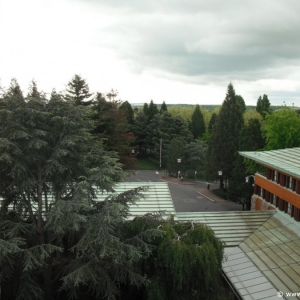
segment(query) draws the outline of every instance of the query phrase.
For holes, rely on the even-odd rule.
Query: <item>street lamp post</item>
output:
[[[251,177],[255,178],[255,176],[254,175],[250,175],[246,177],[245,178],[246,183],[248,183],[250,178]]]
[[[181,159],[179,158],[178,157],[177,162],[179,165],[181,163]],[[179,180],[180,171],[179,169],[178,174],[178,178]],[[180,166],[178,166],[178,167],[179,167]]]
[[[220,176],[220,184],[219,189],[223,189],[223,171],[218,171],[218,175]]]
[[[253,188],[254,186],[255,176],[253,175],[248,175],[250,176],[246,176],[245,179],[246,183],[250,183],[251,185],[251,194],[252,196],[253,192]],[[247,195],[247,197],[245,205],[246,203],[246,209],[249,210],[251,209],[251,196],[250,197],[249,200]],[[252,177],[253,179],[253,181],[249,179]],[[244,210],[244,205],[243,208]]]

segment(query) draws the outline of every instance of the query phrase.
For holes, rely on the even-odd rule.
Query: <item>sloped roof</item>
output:
[[[243,299],[276,299],[279,291],[284,292],[282,294],[300,292],[300,225],[290,217],[281,212],[277,212],[242,242],[239,246],[234,248],[231,253],[227,248],[228,260],[223,263],[223,270]],[[290,296],[287,299],[300,299],[300,295]]]
[[[140,187],[147,187],[148,189],[142,192],[144,198],[137,200],[135,204],[131,204],[129,207],[129,213],[131,214],[127,219],[131,220],[137,216],[139,216],[160,211],[164,211],[166,213],[166,217],[169,217],[170,214],[174,215],[174,219],[176,220],[176,213],[167,182],[124,182],[116,184],[113,188],[115,193],[101,193],[100,191],[96,195],[98,201],[103,201],[108,195],[113,194],[117,195],[123,192]]]
[[[272,211],[223,211],[221,212],[177,212],[177,217],[179,221],[193,221],[207,224],[214,232],[216,236],[220,239],[225,242],[225,246],[238,246],[242,242],[260,226],[272,216],[276,212]]]
[[[300,178],[300,148],[286,148],[288,149],[275,150],[267,151],[239,152],[239,154],[245,157],[255,161],[258,163],[274,169],[278,170],[296,178]]]
[[[97,201],[103,201],[108,195],[116,193],[116,195],[126,191],[140,187],[147,187],[148,189],[142,192],[145,198],[138,199],[135,204],[129,204],[129,212],[131,215],[127,218],[130,220],[137,216],[140,216],[148,213],[161,212],[165,212],[165,218],[168,218],[170,214],[174,215],[174,220],[177,220],[176,213],[167,182],[123,182],[118,184],[113,187],[115,193],[110,193],[99,191],[101,190],[96,191]],[[50,204],[53,200],[53,197],[50,193],[47,197]],[[32,206],[35,211],[39,207],[34,202]],[[9,205],[8,210],[14,210],[13,205]],[[28,213],[24,210],[24,217],[28,217]],[[3,199],[0,196],[0,206]],[[44,200],[44,194],[43,196],[43,202]]]
[[[275,299],[278,291],[268,279],[240,247],[235,247],[233,248],[225,248],[225,255],[227,258],[227,260],[223,262],[222,268],[224,273],[226,274],[227,279],[229,279],[231,284],[239,294],[240,298],[247,300],[258,299],[270,300]]]

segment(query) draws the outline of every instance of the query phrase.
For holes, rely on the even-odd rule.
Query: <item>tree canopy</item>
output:
[[[205,132],[205,125],[203,115],[200,109],[200,106],[197,104],[195,107],[191,120],[190,127],[191,127],[191,131],[195,139],[199,138],[203,136]]]
[[[161,114],[168,111],[167,106],[165,102],[164,100],[160,108],[160,114]]]
[[[271,112],[270,108],[270,104],[271,105],[267,95],[265,93],[262,98],[260,95],[257,101],[256,110],[256,111],[261,114],[262,117],[265,118],[265,116]]]
[[[16,81],[13,81],[10,87],[3,97],[3,106],[0,110],[0,172],[1,176],[0,194],[3,198],[0,215],[0,258],[2,297],[6,299],[44,299],[81,297],[85,298],[89,295],[99,299],[104,296],[109,299],[114,299],[119,292],[120,283],[128,282],[137,285],[145,283],[145,278],[134,271],[133,264],[149,254],[151,247],[140,238],[128,237],[122,229],[128,213],[128,204],[134,200],[139,190],[130,191],[124,195],[109,198],[103,202],[95,201],[96,191],[112,191],[115,183],[123,179],[125,175],[116,153],[104,149],[101,140],[97,140],[92,136],[93,122],[87,117],[90,113],[90,109],[81,105],[76,106],[71,100],[66,100],[54,91],[48,101],[41,92],[36,93],[36,85],[32,85],[28,97],[24,98]]]
[[[279,110],[275,111],[265,117],[265,121],[263,127],[264,134],[266,141],[266,150],[272,150],[296,147],[300,147],[300,118],[296,110],[284,106]]]
[[[214,125],[211,138],[208,149],[207,164],[207,172],[210,178],[216,178],[219,170],[223,171],[223,175],[227,178],[230,178],[235,158],[235,155],[238,150],[239,135],[243,124],[243,114],[239,103],[238,103],[233,85],[229,83],[226,96],[222,105],[218,116]]]
[[[92,95],[89,91],[89,89],[88,85],[84,79],[80,76],[76,74],[72,79],[67,85],[66,93],[66,97],[67,99],[72,101],[76,105],[82,105],[86,106],[91,105],[92,101],[93,100],[89,99]]]

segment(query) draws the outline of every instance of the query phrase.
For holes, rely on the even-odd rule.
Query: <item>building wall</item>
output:
[[[267,169],[267,176],[263,176],[260,174],[256,174],[255,176],[254,195],[257,196],[252,199],[252,209],[258,210],[262,210],[276,208],[287,213],[291,215],[295,220],[300,221],[300,179],[294,178],[276,170],[271,169]]]

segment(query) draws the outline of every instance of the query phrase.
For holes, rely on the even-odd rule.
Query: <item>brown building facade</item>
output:
[[[289,148],[291,149],[274,150],[270,151],[238,152],[243,156],[254,161],[265,168],[265,173],[258,172],[254,174],[254,194],[252,198],[252,205],[251,209],[256,210],[270,210],[277,209],[286,213],[293,217],[296,221],[300,221],[300,148]]]

